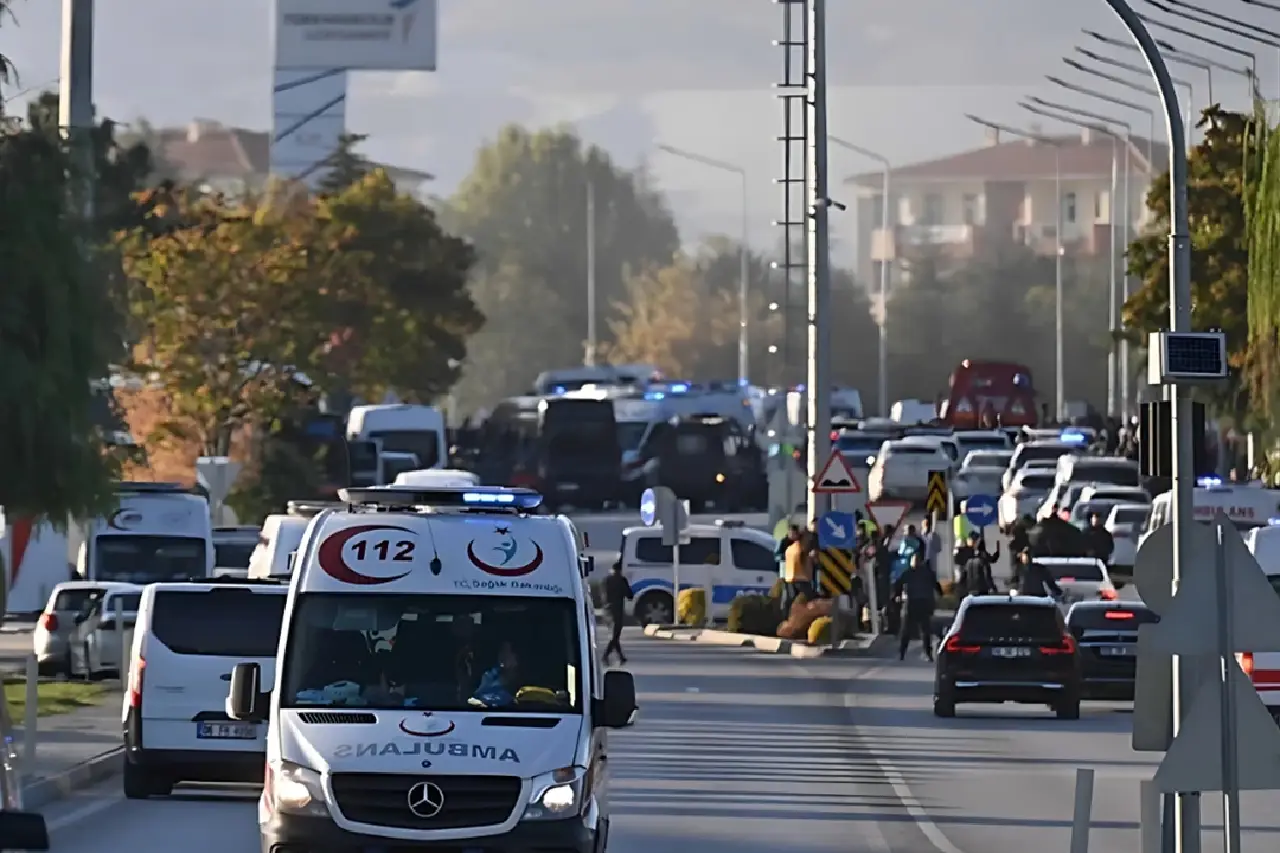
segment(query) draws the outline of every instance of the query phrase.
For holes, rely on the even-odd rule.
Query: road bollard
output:
[[[1075,801],[1070,848],[1071,853],[1088,853],[1095,771],[1091,768],[1078,768],[1076,774]]]
[[[27,657],[26,666],[24,729],[23,731],[21,775],[34,775],[37,738],[38,696],[39,671],[37,657],[33,654]]]

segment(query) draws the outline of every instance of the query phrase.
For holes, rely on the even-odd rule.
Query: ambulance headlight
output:
[[[523,816],[523,820],[549,820],[562,819],[581,813],[591,794],[588,770],[581,767],[565,767],[534,778],[532,782],[532,796]]]
[[[264,794],[273,810],[295,814],[305,814],[325,816],[329,815],[319,772],[287,761],[277,765],[268,765]]]

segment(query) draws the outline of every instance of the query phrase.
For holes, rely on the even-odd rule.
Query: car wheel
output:
[[[124,764],[123,781],[123,791],[126,799],[146,799],[153,796],[167,796],[172,792],[173,782],[160,778],[153,772],[126,759]]]
[[[935,695],[933,708],[935,716],[942,718],[951,718],[956,716],[956,704],[953,692],[945,689],[941,689]]]
[[[643,625],[655,624],[670,625],[674,623],[674,611],[671,593],[663,592],[650,592],[642,595],[636,604],[634,609],[637,620]]]
[[[1081,701],[1079,694],[1073,694],[1066,697],[1055,706],[1056,715],[1058,719],[1067,720],[1076,720],[1080,719]]]

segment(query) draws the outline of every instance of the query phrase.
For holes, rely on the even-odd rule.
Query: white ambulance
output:
[[[212,521],[208,499],[177,483],[124,482],[117,486],[118,507],[104,517],[70,525],[69,548],[74,555],[77,573],[86,580],[113,581],[144,585],[153,582],[198,580],[212,577],[215,563]]]
[[[1201,478],[1193,491],[1193,513],[1196,520],[1206,523],[1211,522],[1216,512],[1221,509],[1242,533],[1254,528],[1264,527],[1280,515],[1280,492],[1249,485],[1228,485],[1216,478]],[[1163,493],[1153,500],[1146,527],[1138,544],[1140,550],[1143,541],[1156,529],[1172,521],[1172,493]]]
[[[548,850],[602,853],[608,841],[607,730],[628,725],[636,709],[634,681],[628,672],[601,668],[594,635],[595,616],[582,578],[590,569],[572,525],[563,517],[534,514],[542,497],[526,489],[387,487],[344,490],[340,495],[350,506],[314,517],[300,545],[286,609],[273,683],[263,684],[260,664],[249,662],[234,667],[225,711],[235,721],[268,722],[266,776],[258,814],[264,849],[405,849],[419,845],[461,850]]]

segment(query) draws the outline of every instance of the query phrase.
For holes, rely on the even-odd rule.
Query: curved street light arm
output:
[[[1183,11],[1177,12],[1170,9],[1164,9],[1167,13],[1172,15],[1186,17],[1190,20],[1195,20],[1190,13],[1205,16],[1218,24],[1204,24],[1208,26],[1220,26],[1224,24],[1274,40],[1280,40],[1280,33],[1247,22],[1197,7],[1182,0],[1146,0],[1151,5],[1161,9],[1162,3]],[[1241,38],[1253,38],[1241,34]],[[1266,44],[1258,39],[1251,39]],[[1275,43],[1271,46],[1280,46]]]
[[[1151,97],[1159,97],[1155,90],[1132,81],[1091,68],[1075,60],[1064,57],[1062,62],[1078,71],[1130,89]]]
[[[1237,46],[1231,45],[1173,25],[1144,16],[1138,15],[1139,19],[1145,23],[1221,49],[1250,59],[1252,66],[1256,68],[1256,55]]]
[[[1046,75],[1046,79],[1058,86],[1083,95],[1141,112],[1149,116],[1154,114],[1153,109],[1132,102],[1094,91],[1080,85],[1074,84],[1052,75]]]
[[[889,160],[884,156],[843,139],[835,136],[828,135],[828,141],[838,146],[854,152],[873,160],[887,168],[891,165]]]
[[[1149,70],[1140,66],[1122,62],[1115,59],[1077,46],[1073,49],[1080,54],[1099,63],[1132,73],[1149,77]],[[1192,88],[1193,84],[1185,79],[1172,78],[1174,83],[1183,87]]]
[[[1128,135],[1132,136],[1132,126],[1129,122],[1086,110],[1081,109],[1035,97],[1027,97],[1029,102],[1038,106],[1085,118],[1108,125],[1123,127]]]
[[[745,174],[746,170],[742,167],[662,143],[658,143],[655,147],[664,152],[678,157],[699,163],[706,166],[741,175]]]
[[[996,131],[1005,132],[1017,137],[1056,147],[1061,147],[1060,141],[1052,138],[1019,129],[1006,125],[986,120],[972,114],[965,114],[966,118],[975,123]]]
[[[1098,132],[1117,140],[1123,140],[1127,137],[1112,130],[1104,124],[1080,119],[1039,107],[1027,101],[1019,101],[1018,106],[1036,115],[1074,126]]]

